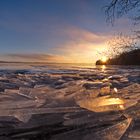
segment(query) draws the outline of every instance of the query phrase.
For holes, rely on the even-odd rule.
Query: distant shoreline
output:
[[[140,49],[136,49],[128,52],[125,52],[113,58],[109,59],[105,62],[102,62],[102,60],[98,60],[96,61],[96,65],[140,65]]]
[[[92,63],[65,63],[51,62],[26,62],[12,61],[0,61],[0,63],[39,63],[52,64],[94,64]]]

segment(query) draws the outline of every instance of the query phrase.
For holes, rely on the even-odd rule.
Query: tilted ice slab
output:
[[[90,123],[91,125],[85,126],[85,128],[77,128],[77,129],[66,132],[52,136],[51,140],[63,140],[61,139],[68,140],[94,140],[92,139],[99,140],[120,140],[125,133],[127,129],[130,125],[132,121],[132,118],[126,118],[123,120],[118,122],[113,125],[106,127],[100,131],[96,131],[95,133],[94,128],[95,127],[92,127],[92,122]]]
[[[9,109],[1,110],[0,117],[7,116],[12,116],[25,123],[29,121],[29,119],[33,116],[31,115],[39,114],[43,114],[58,113],[63,113],[74,112],[78,112],[85,111],[85,110],[78,107],[67,107],[51,108],[45,108],[41,107],[43,108],[31,108],[15,109]]]
[[[94,134],[88,135],[83,138],[83,140],[93,140],[94,137],[96,140],[120,140],[120,139],[124,134],[129,126],[132,120],[132,118],[127,118],[127,119],[121,122],[119,122],[119,123],[105,129]]]
[[[84,99],[77,101],[77,103],[81,108],[85,108],[92,111],[96,112],[100,112],[113,111],[124,110],[128,108],[137,104],[137,101],[131,100],[124,100],[116,97],[112,97],[108,95],[108,96],[99,97],[95,98],[90,98]]]

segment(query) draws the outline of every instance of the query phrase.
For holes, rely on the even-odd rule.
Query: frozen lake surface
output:
[[[96,66],[89,64],[39,64],[1,63],[0,66],[0,140],[74,140],[120,140],[140,140],[140,66]]]

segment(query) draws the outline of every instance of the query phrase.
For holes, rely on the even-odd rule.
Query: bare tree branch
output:
[[[110,58],[116,57],[116,56],[121,54],[125,52],[129,52],[129,51],[137,49],[136,42],[135,38],[132,37],[127,35],[123,35],[121,32],[120,34],[116,35],[111,39],[108,41],[108,46],[109,46],[106,51],[102,52],[102,54]]]
[[[105,7],[105,12],[107,17],[107,21],[113,24],[115,19],[116,18],[117,18],[121,16],[126,13],[127,13],[133,9],[135,9],[139,7],[140,7],[140,0],[111,0],[110,4]],[[139,18],[140,17],[136,18],[139,19]]]

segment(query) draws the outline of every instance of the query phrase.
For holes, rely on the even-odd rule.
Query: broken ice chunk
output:
[[[101,88],[100,93],[100,95],[105,95],[110,93],[110,86],[106,86],[106,87]]]
[[[117,93],[118,91],[118,89],[116,88],[114,88],[114,92]]]
[[[128,138],[133,139],[139,140],[140,138],[140,130],[133,130],[135,131],[130,131],[130,132],[128,136]]]
[[[17,94],[19,90],[15,89],[6,89],[5,88],[4,93],[9,94]]]
[[[91,112],[86,111],[88,112],[85,113],[84,111],[82,115],[81,111],[78,115],[78,113],[73,114],[75,113],[68,113],[64,115],[64,119],[65,119],[63,123],[66,126],[70,126],[75,125],[73,126],[84,125],[91,124],[92,122],[92,127],[97,126],[99,126],[105,124],[109,124],[111,122],[115,122],[116,120],[120,120],[121,117],[122,119],[122,115],[121,113],[117,113],[111,114],[102,113],[102,115],[97,113],[96,114]]]
[[[135,93],[139,93],[140,91],[140,84],[136,83],[133,84],[128,86],[122,89],[121,91],[125,93],[126,94],[127,94],[131,95]]]
[[[99,127],[98,125],[98,129],[95,130],[95,127],[91,127],[94,126],[95,126],[96,123],[93,123],[93,125],[92,124],[92,122],[90,122],[91,125],[84,125],[84,129],[82,126],[79,128],[75,129],[71,131],[70,129],[70,131],[58,134],[55,135],[51,137],[51,140],[60,140],[64,139],[69,140],[94,140],[92,139],[99,140],[121,140],[119,139],[123,136],[127,129],[129,127],[132,120],[131,118],[127,118],[127,120],[125,116],[125,119],[122,120],[115,124],[106,126],[106,127],[99,129]]]
[[[15,101],[23,100],[21,101],[26,100],[28,99],[18,94],[19,90],[9,89],[5,89],[4,93],[0,96],[0,101],[1,101],[5,102],[6,100],[6,102],[11,100],[12,101],[16,102]]]
[[[29,121],[32,116],[33,115],[28,113],[22,112],[18,112],[13,115],[13,116],[18,119],[18,120],[23,122],[26,123]]]
[[[43,100],[39,99],[37,100],[27,100],[13,101],[9,100],[11,101],[6,101],[0,102],[0,107],[1,111],[3,109],[12,109],[27,108],[34,107],[38,107],[43,105],[45,101],[42,99]]]
[[[107,78],[113,80],[116,79],[120,79],[124,77],[120,75],[112,75],[114,76],[110,76]]]
[[[121,78],[120,81],[120,82],[125,83],[129,82],[128,78],[124,77],[125,78]]]
[[[45,99],[47,97],[51,97],[52,96],[53,88],[49,87],[51,86],[45,85],[36,85],[35,87],[31,89],[30,96],[34,98],[40,98]]]
[[[119,123],[105,129],[101,131],[94,133],[90,135],[86,135],[83,139],[84,140],[93,140],[94,137],[96,140],[120,140],[120,139],[124,134],[129,126],[132,120],[132,118],[128,118],[120,122]]]
[[[84,99],[77,101],[77,103],[80,107],[85,108],[92,111],[96,112],[100,112],[113,111],[124,110],[128,108],[137,104],[137,101],[131,100],[124,100],[119,98],[115,98],[110,96],[105,96],[103,97],[94,98],[92,99],[93,98],[88,99]]]
[[[88,82],[84,84],[83,85],[84,88],[89,89],[94,89],[103,87],[103,82],[97,81],[93,82]]]
[[[27,98],[32,99],[34,98],[31,96],[30,97],[31,88],[21,87],[20,86],[18,94]]]
[[[26,123],[27,121],[28,123],[29,119],[33,116],[31,115],[42,114],[48,114],[52,113],[50,114],[57,113],[66,113],[73,112],[77,113],[75,112],[79,112],[86,111],[78,107],[74,107],[74,106],[72,107],[66,107],[50,108],[24,108],[13,110],[9,109],[11,110],[6,109],[8,110],[1,110],[2,114],[0,114],[0,116],[13,116],[19,120]]]

